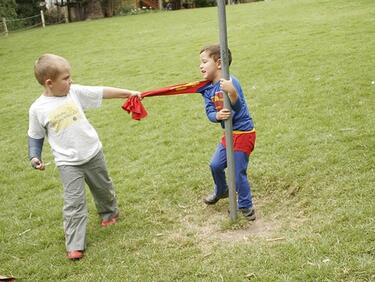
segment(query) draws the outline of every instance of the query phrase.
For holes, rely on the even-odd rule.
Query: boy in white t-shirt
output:
[[[44,138],[47,138],[53,153],[56,165],[59,169],[64,189],[64,205],[63,209],[65,240],[68,258],[73,260],[82,258],[86,245],[87,208],[84,187],[86,181],[92,194],[99,214],[101,218],[101,226],[105,227],[115,223],[119,214],[113,184],[108,174],[102,150],[102,146],[97,133],[85,116],[84,111],[89,108],[96,108],[100,106],[103,98],[127,98],[134,95],[140,96],[140,92],[120,88],[84,86],[72,84],[70,64],[67,60],[59,56],[51,54],[44,54],[35,62],[34,71],[37,80],[44,88],[44,92],[31,106],[29,112],[29,127],[28,131],[29,157],[32,165],[35,169],[44,170],[45,166],[42,160],[41,155]]]

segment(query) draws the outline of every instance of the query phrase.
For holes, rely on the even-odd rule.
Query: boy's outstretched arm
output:
[[[104,99],[121,98],[128,98],[131,96],[138,96],[141,100],[140,92],[138,91],[131,90],[119,88],[111,87],[104,87],[103,90],[103,97]]]
[[[28,137],[28,145],[29,159],[33,168],[40,170],[44,170],[45,169],[45,165],[41,159],[42,148],[43,146],[44,138],[38,139],[33,138],[29,136]]]

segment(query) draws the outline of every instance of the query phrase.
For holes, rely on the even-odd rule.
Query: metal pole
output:
[[[4,16],[2,19],[4,30],[5,36],[9,35],[8,34],[8,31],[6,23],[6,19]]]
[[[235,220],[237,216],[237,207],[235,175],[235,168],[233,148],[233,131],[232,116],[227,120],[225,120],[225,133],[226,141],[227,163],[228,187],[229,191],[230,213],[230,219]],[[221,55],[222,77],[227,80],[230,80],[229,69],[228,49],[227,36],[226,13],[225,10],[225,0],[217,0],[219,21],[219,25],[220,45]],[[232,110],[229,98],[227,93],[224,93],[224,107],[230,110]]]

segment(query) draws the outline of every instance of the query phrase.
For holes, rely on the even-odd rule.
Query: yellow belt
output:
[[[239,130],[233,131],[233,134],[240,134],[251,133],[255,132],[255,129],[253,129],[249,131],[237,131]]]

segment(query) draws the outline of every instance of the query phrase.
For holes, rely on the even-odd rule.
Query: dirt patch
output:
[[[229,221],[228,215],[217,213],[206,220],[207,221],[196,223],[193,218],[187,216],[182,219],[182,222],[186,229],[195,233],[199,241],[210,242],[218,242],[233,243],[251,241],[258,238],[268,239],[273,238],[279,228],[278,224],[271,220],[266,220],[259,215],[257,215],[257,219],[252,222],[247,222],[244,218],[238,226],[235,226],[229,230],[222,225]]]
[[[192,242],[192,238],[202,251],[203,254],[210,255],[215,247],[219,245],[252,244],[259,242],[259,240],[268,241],[281,241],[285,240],[280,233],[281,228],[276,219],[263,218],[261,214],[257,214],[257,220],[250,222],[238,215],[239,219],[238,224],[230,225],[230,220],[227,212],[210,211],[209,216],[205,217],[206,212],[202,211],[200,215],[190,213],[180,216],[180,228],[166,235],[166,240],[175,244],[184,245]]]
[[[214,246],[233,244],[231,245],[242,244],[254,244],[262,242],[274,242],[276,243],[286,241],[288,236],[286,230],[294,230],[299,228],[299,226],[303,225],[305,220],[303,216],[298,214],[290,213],[280,209],[274,214],[268,214],[264,217],[262,213],[262,207],[267,203],[258,201],[256,203],[257,208],[256,213],[257,219],[252,222],[247,221],[241,214],[238,214],[238,220],[231,224],[227,210],[228,208],[227,203],[220,203],[214,206],[210,206],[202,205],[201,207],[179,206],[182,211],[179,218],[180,225],[178,230],[171,231],[169,234],[165,234],[167,241],[179,244],[191,244],[192,240],[202,249],[203,253],[210,254]],[[291,215],[287,220],[285,214]]]

